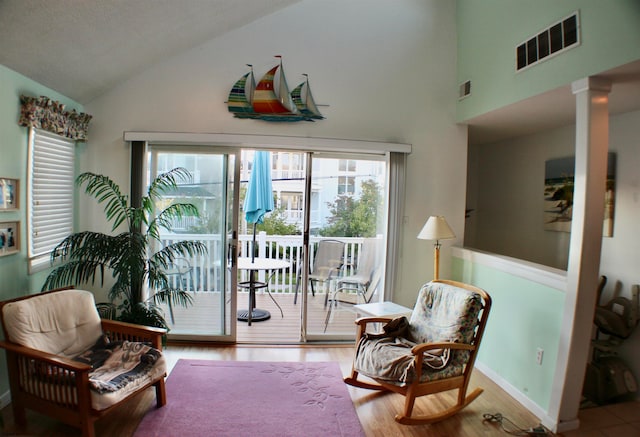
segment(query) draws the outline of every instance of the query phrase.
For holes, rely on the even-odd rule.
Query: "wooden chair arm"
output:
[[[357,325],[356,332],[356,339],[355,341],[357,345],[361,338],[366,331],[367,325],[371,323],[386,323],[392,320],[391,318],[387,317],[362,317],[355,320],[355,324]]]
[[[476,346],[463,343],[447,342],[439,342],[437,343],[422,343],[415,346],[411,349],[412,354],[417,355],[421,354],[429,350],[438,349],[444,349],[467,350],[474,350]]]
[[[362,317],[355,320],[355,324],[357,325],[361,325],[365,326],[370,323],[386,323],[392,320],[392,318],[386,317],[373,317],[369,316],[367,317]]]
[[[157,349],[162,350],[162,337],[166,334],[167,330],[162,328],[152,327],[105,319],[101,319],[103,332],[108,335],[112,341],[126,341],[149,342]]]
[[[5,341],[0,341],[0,347],[6,349],[7,351],[33,360],[42,362],[71,371],[80,373],[84,372],[88,373],[92,368],[90,365],[76,361],[63,357],[12,343]]]

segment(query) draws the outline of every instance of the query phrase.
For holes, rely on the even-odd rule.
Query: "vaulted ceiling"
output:
[[[55,90],[81,103],[86,104],[118,83],[164,59],[195,47],[229,31],[243,26],[301,0],[50,0],[0,0],[0,64]]]
[[[119,83],[151,67],[162,60],[198,46],[229,31],[239,28],[302,0],[0,0],[0,63],[5,66],[83,104],[87,104]],[[575,111],[574,97],[567,86],[469,120],[469,144],[488,143],[573,123]],[[640,109],[640,61],[601,74],[611,79],[614,85],[610,98],[610,107],[613,114]]]

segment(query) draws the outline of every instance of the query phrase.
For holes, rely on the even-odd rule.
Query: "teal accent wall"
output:
[[[457,121],[465,121],[479,115],[568,84],[578,79],[593,75],[640,59],[640,0],[562,0],[515,1],[511,0],[457,0],[458,69],[457,74],[458,84],[471,79],[471,95],[457,102]],[[515,69],[515,47],[544,29],[576,11],[579,11],[581,45],[517,73]]]
[[[27,254],[26,215],[26,199],[28,140],[28,128],[18,125],[20,110],[20,94],[39,96],[43,95],[65,104],[68,110],[75,109],[80,112],[84,111],[82,105],[0,64],[0,177],[19,179],[19,211],[0,212],[0,221],[20,221],[20,253],[0,257],[0,300],[5,300],[39,291],[47,272],[40,272],[34,275],[28,275]],[[0,396],[9,390],[4,351],[0,349]]]
[[[459,258],[452,257],[452,279],[475,285],[487,291],[492,299],[492,307],[488,323],[481,345],[477,360],[489,368],[544,410],[548,411],[556,365],[565,295],[562,291],[513,275],[497,269]],[[536,353],[538,347],[544,349],[542,365],[536,364]]]

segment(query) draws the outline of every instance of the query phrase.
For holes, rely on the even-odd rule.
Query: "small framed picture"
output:
[[[18,210],[19,190],[19,183],[18,179],[0,178],[0,211]]]
[[[20,224],[17,220],[12,222],[0,222],[0,256],[3,256],[18,253],[20,249]]]

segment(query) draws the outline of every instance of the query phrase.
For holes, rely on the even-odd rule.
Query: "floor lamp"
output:
[[[446,239],[451,239],[455,238],[455,235],[443,216],[430,216],[417,237],[418,239],[431,240],[435,240],[434,249],[434,280],[437,280],[439,276],[439,253],[441,245],[439,241]]]

